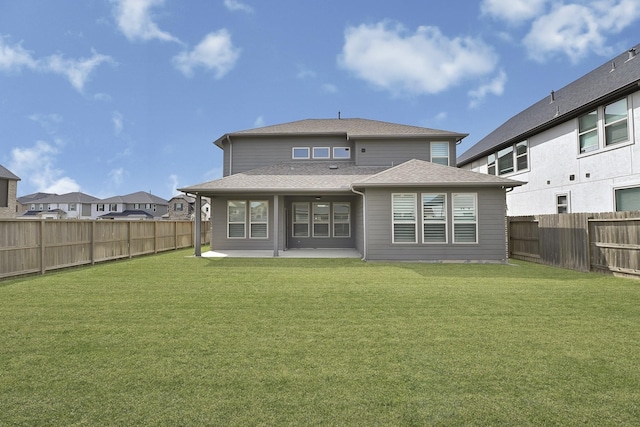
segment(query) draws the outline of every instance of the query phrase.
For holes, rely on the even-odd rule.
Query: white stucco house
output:
[[[507,193],[508,216],[585,212],[602,212],[640,210],[640,58],[638,54],[639,45],[608,61],[599,67],[559,90],[555,91],[511,118],[473,146],[458,158],[458,166],[465,169],[514,179],[528,183]]]

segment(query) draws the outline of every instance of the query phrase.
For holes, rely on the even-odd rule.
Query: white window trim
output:
[[[247,202],[244,200],[227,200],[227,216],[226,220],[227,224],[227,239],[246,239],[247,233],[246,227],[247,219]],[[229,216],[230,203],[233,202],[239,203],[241,202],[245,204],[244,218],[242,222],[238,221],[231,222]],[[243,237],[230,237],[230,224],[243,224]]]
[[[315,238],[322,238],[322,239],[331,237],[331,203],[327,202],[313,202],[312,205],[311,217],[312,219],[312,237]],[[327,220],[325,221],[316,221],[315,214],[315,209],[317,205],[328,205]],[[327,224],[327,235],[316,235],[316,231],[315,226],[317,224]]]
[[[432,245],[439,245],[448,244],[449,240],[448,207],[447,193],[421,193],[420,199],[422,227],[421,239],[423,244]],[[424,214],[424,196],[443,196],[444,202],[443,211],[444,209],[444,221],[427,221]],[[424,228],[427,223],[436,224],[445,224],[445,242],[428,242],[424,240]]]
[[[348,202],[333,202],[332,205],[332,211],[331,209],[333,223],[331,227],[332,231],[332,236],[339,239],[344,238],[351,238],[351,204]],[[336,221],[335,216],[335,205],[343,205],[347,206],[348,210],[348,219],[344,220]],[[347,224],[349,232],[347,236],[336,236],[335,229],[335,224]]]
[[[434,158],[446,158],[446,165],[450,167],[450,162],[449,143],[445,141],[432,141],[430,144],[430,148],[431,162],[434,163]],[[440,156],[434,156],[434,144],[445,144],[447,148],[447,153],[446,157]]]
[[[575,130],[577,149],[577,158],[582,158],[608,151],[614,150],[632,145],[635,143],[635,134],[632,96],[627,96],[627,130],[629,138],[627,141],[608,145],[606,145],[605,126],[605,118],[604,111],[605,107],[623,99],[624,97],[608,103],[599,106],[595,109],[597,116],[597,123],[596,127],[598,139],[598,144],[596,148],[586,152],[580,152],[580,141],[579,120],[584,114],[575,119]]]
[[[503,177],[513,176],[530,171],[531,167],[531,156],[529,140],[525,139],[520,141],[519,141],[487,155],[487,173],[493,175]],[[511,148],[511,153],[513,161],[513,171],[504,174],[500,174],[499,165],[499,158],[498,153],[506,149]],[[524,156],[523,154],[517,155],[517,145],[522,143],[526,143],[527,150],[526,154],[527,158],[527,167],[523,169],[517,169],[517,164],[518,158]],[[492,155],[494,158],[494,165],[495,173],[491,174],[489,171],[490,163],[489,159]]]
[[[392,221],[391,234],[393,244],[407,245],[416,244],[418,243],[418,226],[417,203],[417,193],[391,193],[391,217]],[[394,197],[395,195],[413,196],[413,218],[414,234],[415,238],[413,242],[395,242],[395,224],[411,224],[411,221],[396,222],[394,218]]]
[[[310,234],[310,222],[312,215],[311,208],[310,210],[309,202],[293,202],[291,210],[292,210],[291,219],[292,220],[291,237],[296,238],[309,238]],[[295,205],[307,205],[308,218],[306,222],[297,222],[295,212],[296,214]],[[307,231],[306,235],[302,236],[295,236],[295,224],[307,224]]]
[[[558,197],[563,196],[565,196],[567,200],[566,206],[567,212],[565,213],[571,213],[571,203],[570,192],[559,192],[561,193],[556,193],[554,194],[555,204],[556,214],[558,214],[558,208],[564,205],[560,205],[558,202]]]
[[[332,152],[333,159],[351,159],[351,151],[350,147],[346,147],[342,146],[343,147],[333,147]],[[338,149],[345,149],[348,154],[349,155],[344,157],[340,156],[336,156],[336,150],[340,150]]]
[[[452,240],[454,244],[467,245],[474,245],[479,243],[479,214],[478,197],[477,193],[452,193],[451,197],[452,209]],[[460,223],[465,224],[469,224],[472,222],[466,221],[456,221],[455,214],[455,201],[457,195],[471,195],[474,197],[475,217],[475,242],[460,242],[456,241],[455,226]]]
[[[310,159],[310,148],[308,147],[292,147],[292,159],[296,160],[309,159]],[[297,150],[306,150],[307,155],[305,156],[307,157],[296,157],[295,155],[295,151]]]
[[[248,200],[249,222],[249,238],[251,239],[264,240],[269,238],[269,204],[268,200]],[[254,221],[252,220],[251,216],[252,203],[264,203],[266,206],[266,220]],[[254,237],[252,234],[254,224],[266,224],[266,236],[262,237]]]
[[[626,212],[624,211],[618,211],[617,201],[616,192],[619,190],[631,189],[640,188],[640,183],[637,184],[627,185],[620,187],[616,187],[612,188],[613,204],[613,208],[614,212]]]
[[[313,147],[312,151],[313,153],[313,158],[316,159],[330,159],[331,157],[331,148],[329,147]],[[325,156],[320,156],[316,155],[316,150],[327,150],[327,155]]]

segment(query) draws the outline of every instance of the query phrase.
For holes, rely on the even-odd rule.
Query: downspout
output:
[[[227,133],[226,137],[229,145],[229,175],[233,175],[232,166],[233,161],[232,146],[230,137]]]
[[[351,187],[351,191],[354,193],[362,196],[362,204],[363,226],[363,252],[362,261],[366,261],[367,253],[367,238],[366,215],[366,197],[364,193],[358,191]]]

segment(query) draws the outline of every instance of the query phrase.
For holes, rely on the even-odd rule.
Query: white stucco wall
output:
[[[577,119],[571,120],[539,134],[529,139],[529,171],[502,176],[528,183],[507,193],[508,216],[556,213],[556,194],[569,194],[570,212],[606,212],[615,210],[615,201],[614,190],[621,187],[640,186],[640,91],[628,97],[633,119],[630,123],[630,141],[581,155],[579,151],[577,125]],[[487,156],[463,167],[478,172],[487,173]]]

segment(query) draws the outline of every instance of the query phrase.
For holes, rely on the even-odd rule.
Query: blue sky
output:
[[[178,193],[175,189],[221,177],[221,151],[210,142],[229,132],[309,118],[356,117],[448,130],[470,134],[458,148],[458,155],[516,113],[640,42],[640,0],[470,0],[376,2],[356,0],[277,0],[266,2],[247,0],[0,0],[0,163],[19,176],[18,196],[40,191],[62,193],[80,191],[102,198],[145,190],[167,199]]]

